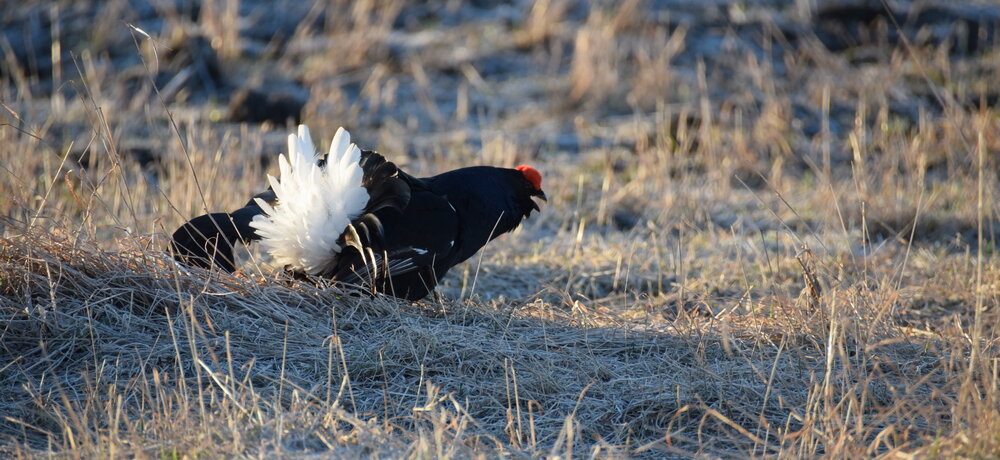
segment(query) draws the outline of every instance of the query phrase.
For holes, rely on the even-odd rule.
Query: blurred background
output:
[[[884,165],[904,174],[947,176],[968,169],[970,159],[932,141],[966,125],[953,113],[991,110],[998,101],[997,31],[1000,9],[993,2],[819,1],[735,1],[629,0],[621,2],[550,0],[528,1],[338,1],[276,2],[251,0],[165,1],[7,1],[0,22],[0,100],[5,104],[3,140],[9,146],[30,133],[32,157],[54,154],[86,168],[111,153],[114,161],[136,162],[155,184],[164,178],[163,166],[192,151],[217,153],[237,177],[252,163],[268,164],[284,146],[284,135],[294,123],[308,123],[324,141],[341,125],[349,129],[362,146],[378,149],[423,174],[470,162],[509,165],[538,158],[552,163],[583,162],[593,152],[614,160],[616,171],[647,158],[665,159],[662,173],[756,187],[787,172],[837,177],[851,174],[857,154],[880,156],[882,137],[935,131],[930,142],[922,142],[918,152],[868,166],[867,175],[885,175]],[[633,225],[645,212],[622,205],[610,214],[621,225]],[[168,190],[177,207],[187,212],[202,206]],[[995,130],[987,130],[987,149],[998,150]],[[964,135],[959,145],[969,148],[975,136]],[[181,186],[182,177],[171,177],[170,190]]]

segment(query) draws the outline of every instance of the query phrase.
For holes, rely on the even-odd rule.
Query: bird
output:
[[[374,295],[380,293],[415,302],[430,294],[451,268],[473,256],[490,241],[513,230],[534,211],[541,212],[535,198],[547,203],[539,170],[527,165],[508,168],[489,166],[469,166],[422,178],[412,177],[376,151],[359,149],[343,127],[336,132],[327,155],[318,154],[307,126],[301,125],[288,138],[288,154],[279,156],[279,177],[268,175],[268,189],[252,197],[245,206],[232,212],[217,212],[198,216],[181,225],[172,235],[171,250],[176,260],[184,265],[210,269],[213,265],[230,273],[235,272],[234,245],[257,243],[276,265],[301,278],[312,276],[330,279],[343,285],[356,286]]]

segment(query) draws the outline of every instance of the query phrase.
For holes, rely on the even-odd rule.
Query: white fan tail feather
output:
[[[261,246],[277,263],[312,274],[319,274],[330,269],[336,264],[341,248],[337,241],[351,221],[361,215],[369,199],[367,191],[362,185],[363,171],[358,163],[360,159],[360,149],[350,142],[350,134],[342,128],[337,131],[324,168],[317,165],[319,158],[307,127],[299,124],[298,133],[289,135],[288,143],[289,153],[279,157],[279,178],[267,176],[278,202],[272,206],[260,199],[256,200],[265,214],[256,216],[250,224],[261,238]]]

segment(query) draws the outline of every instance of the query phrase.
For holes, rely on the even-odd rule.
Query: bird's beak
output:
[[[547,198],[543,191],[539,189],[535,189],[530,192],[529,195],[532,198],[538,198],[547,203]],[[531,208],[532,208],[536,211],[541,211],[539,205],[533,200],[529,199]]]

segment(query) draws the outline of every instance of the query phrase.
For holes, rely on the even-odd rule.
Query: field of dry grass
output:
[[[0,24],[0,453],[22,457],[376,456],[417,458],[522,457],[994,457],[1000,449],[1000,205],[1000,11],[988,2],[914,4],[902,1],[849,8],[809,0],[754,2],[661,0],[469,2],[205,0],[58,1],[6,5]],[[323,144],[343,125],[363,147],[376,149],[418,176],[463,166],[533,164],[542,171],[549,204],[522,226],[450,273],[435,298],[413,303],[346,295],[335,287],[296,282],[253,256],[236,275],[182,269],[166,254],[168,234],[195,214],[236,208],[263,187],[288,132],[301,120]]]

